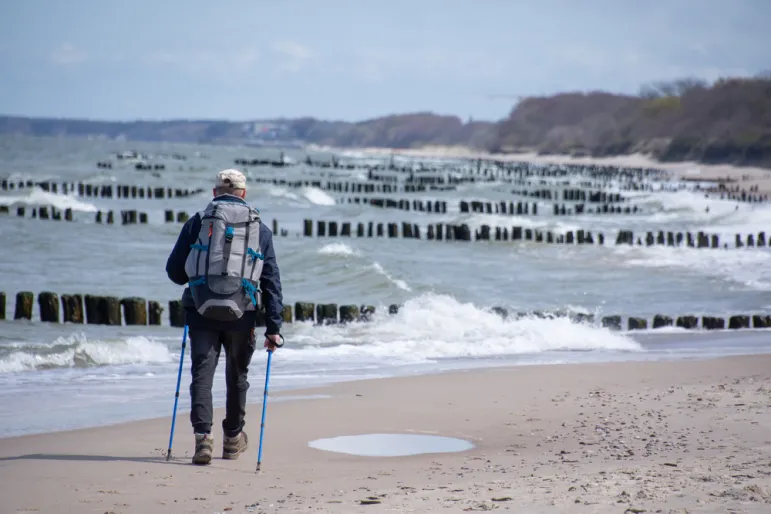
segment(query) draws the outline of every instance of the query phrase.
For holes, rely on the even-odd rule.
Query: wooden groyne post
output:
[[[84,323],[83,306],[83,296],[79,294],[69,295],[64,293],[61,297],[63,316],[63,321],[66,323],[73,323],[80,324]]]
[[[34,298],[34,293],[27,291],[17,292],[14,316],[15,320],[23,319],[30,320],[32,319],[32,314]]]
[[[122,305],[126,326],[135,325],[148,325],[147,304],[145,298],[133,297],[128,297],[120,300],[120,304]]]
[[[59,302],[59,298],[57,294],[53,292],[42,292],[38,294],[38,301],[40,314],[40,318],[42,322],[58,323],[60,315]]]

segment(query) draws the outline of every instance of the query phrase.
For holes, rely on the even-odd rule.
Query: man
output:
[[[248,448],[248,438],[243,430],[248,382],[248,367],[255,349],[255,327],[261,300],[265,307],[265,348],[272,352],[283,345],[280,333],[283,303],[279,271],[272,242],[272,233],[260,220],[258,211],[246,203],[246,179],[239,170],[227,169],[217,174],[212,200],[204,211],[193,216],[184,225],[166,264],[167,275],[176,284],[187,285],[182,298],[190,339],[191,369],[191,421],[195,437],[193,464],[210,464],[214,443],[211,428],[213,421],[212,386],[221,348],[226,350],[226,415],[222,425],[224,435],[222,451],[222,459],[235,459]]]

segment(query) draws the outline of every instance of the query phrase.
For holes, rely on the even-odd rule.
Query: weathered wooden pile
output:
[[[204,192],[203,188],[193,189],[172,188],[153,186],[110,184],[98,184],[78,182],[35,181],[31,180],[19,181],[4,179],[0,181],[0,190],[7,191],[23,190],[38,187],[44,191],[56,194],[76,194],[81,197],[100,198],[149,199],[187,198]]]
[[[492,226],[485,224],[474,230],[467,224],[434,223],[426,225],[425,240],[432,241],[531,241],[536,243],[578,245],[605,245],[606,237],[602,232],[594,233],[588,230],[569,230],[564,233],[556,233],[552,231],[514,226],[510,227]],[[321,220],[315,222],[315,233],[313,220],[305,219],[303,225],[303,237],[349,237],[368,238],[379,237],[417,239],[422,239],[421,225],[405,221],[399,222],[356,222],[358,223]],[[616,233],[615,245],[659,246],[686,247],[701,249],[729,248],[727,243],[721,244],[720,235],[702,232],[678,231],[646,231],[644,236],[635,234],[633,230],[621,230]],[[757,234],[735,234],[733,247],[767,247],[766,232],[762,231]]]

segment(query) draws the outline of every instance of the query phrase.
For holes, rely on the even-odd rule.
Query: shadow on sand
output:
[[[25,455],[4,457],[0,457],[0,462],[4,462],[24,460],[41,460],[64,461],[118,462],[122,461],[127,462],[134,462],[171,465],[190,465],[189,459],[182,460],[178,457],[172,456],[171,460],[167,461],[165,456],[151,457],[136,457],[118,456],[96,455],[58,454],[29,454]]]
[[[240,473],[246,475],[253,475],[262,471],[248,470],[219,465],[220,462],[233,462],[231,461],[224,461],[215,457],[209,465],[201,466],[194,465],[189,457],[181,457],[172,455],[170,460],[166,461],[165,455],[154,457],[141,457],[97,455],[57,454],[48,454],[40,453],[15,456],[0,457],[0,469],[12,463],[10,462],[29,460],[52,461],[87,462],[101,463],[106,462],[124,462],[179,466],[190,469],[206,468],[212,470],[218,470],[229,473]]]

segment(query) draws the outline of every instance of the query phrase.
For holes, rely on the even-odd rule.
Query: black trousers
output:
[[[189,327],[192,381],[190,386],[191,404],[190,419],[195,433],[210,433],[213,421],[212,385],[221,350],[224,346],[226,357],[226,415],[222,425],[225,436],[236,437],[244,427],[246,400],[249,383],[247,379],[249,365],[256,346],[254,329],[243,331],[222,331]]]

